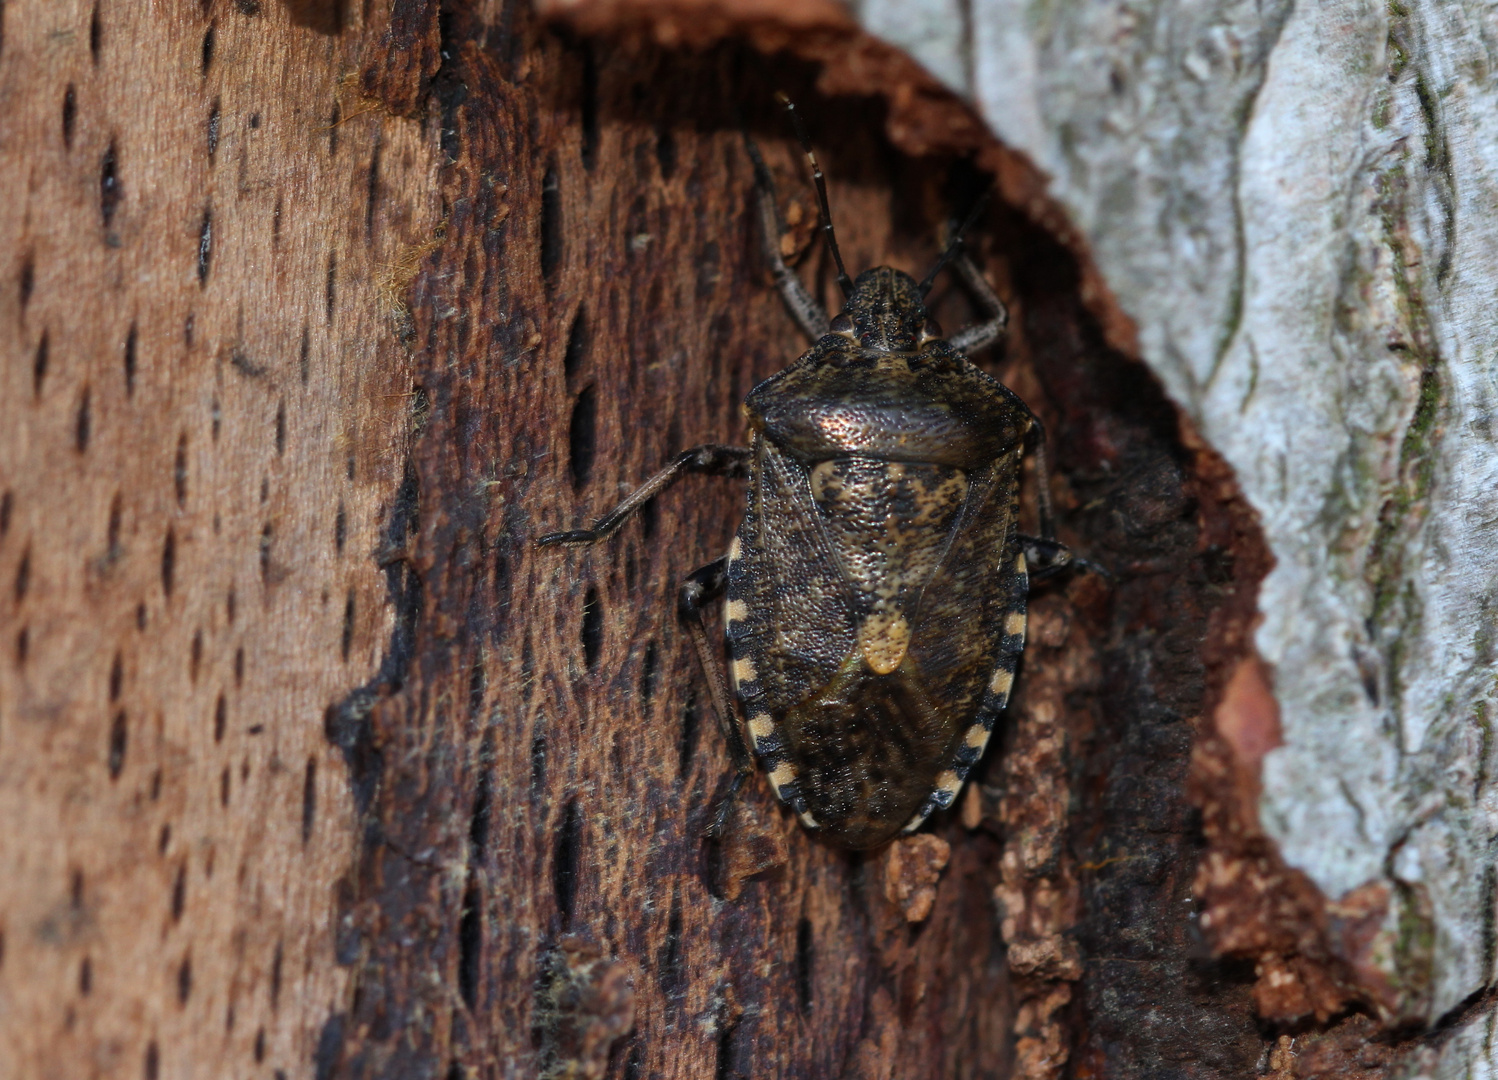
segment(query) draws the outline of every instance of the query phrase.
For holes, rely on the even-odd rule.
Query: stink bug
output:
[[[752,745],[778,798],[812,831],[839,847],[867,850],[918,827],[933,812],[950,806],[1005,708],[1024,643],[1029,576],[1065,566],[1071,554],[1053,538],[1041,423],[1015,394],[971,363],[964,354],[997,341],[1006,329],[1007,310],[961,247],[960,227],[930,273],[919,283],[899,270],[880,266],[849,279],[836,243],[823,175],[793,106],[783,98],[809,162],[819,202],[821,226],[846,303],[831,320],[780,255],[780,219],[770,175],[754,144],[745,140],[756,176],[764,252],[786,304],[815,345],[792,365],[756,386],[745,400],[750,446],[705,445],[684,452],[589,529],[543,535],[538,544],[587,545],[610,537],[634,512],[689,471],[748,478],[746,512],[728,553],[689,576],[680,593],[680,613],[690,627],[737,770],[708,835],[720,832],[733,796],[753,767],[703,615],[704,606],[722,595],[731,676]],[[924,296],[947,263],[952,263],[989,318],[946,339],[927,313]],[[1021,457],[1028,449],[1036,453],[1040,538],[1021,536],[1017,519]]]

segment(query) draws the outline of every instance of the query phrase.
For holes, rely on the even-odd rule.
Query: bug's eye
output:
[[[922,333],[923,338],[929,339],[934,338],[941,338],[943,335],[941,327],[934,319],[928,318],[923,328]]]
[[[829,327],[830,332],[835,333],[851,333],[854,328],[853,322],[849,316],[845,313],[840,313],[831,320]]]

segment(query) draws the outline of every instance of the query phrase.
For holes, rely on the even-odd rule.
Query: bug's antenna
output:
[[[991,184],[980,196],[958,228],[952,235],[934,267],[919,284],[919,290],[923,297],[927,295],[939,273],[947,266],[961,248],[964,234],[974,225],[986,207],[992,191]]]
[[[815,188],[819,199],[823,234],[836,264],[838,283],[845,297],[850,296],[853,290],[853,283],[846,271],[835,237],[824,175],[818,163],[810,140],[802,124],[794,103],[782,92],[776,91],[775,98],[786,110],[790,117],[797,137],[811,167]]]

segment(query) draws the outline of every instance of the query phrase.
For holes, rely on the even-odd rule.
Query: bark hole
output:
[[[103,29],[99,4],[95,3],[92,9],[89,28],[89,49],[92,62],[97,66],[100,60],[103,41]]]
[[[641,670],[638,691],[642,707],[648,714],[654,697],[659,670],[659,643],[652,638],[646,645],[641,665]]]
[[[301,815],[301,839],[304,846],[309,842],[315,825],[317,797],[317,762],[315,757],[309,757],[304,770]]]
[[[270,970],[269,987],[269,1000],[272,1011],[276,1011],[279,1006],[279,1002],[282,985],[284,954],[284,943],[278,939],[274,951]]]
[[[170,599],[173,589],[175,575],[176,549],[175,531],[169,528],[164,539],[163,544],[160,565],[160,575],[164,597]]]
[[[356,605],[356,592],[351,589],[347,595],[343,613],[342,627],[340,639],[340,654],[343,661],[347,662],[350,656],[355,627]]]
[[[553,165],[547,169],[542,182],[539,233],[539,254],[541,275],[548,285],[552,283],[563,257],[562,211],[560,186],[555,166]]]
[[[577,799],[571,799],[564,806],[554,839],[553,854],[553,887],[560,924],[564,932],[571,927],[575,900],[580,849],[580,826]]]
[[[125,343],[123,357],[123,366],[126,391],[128,397],[133,397],[135,386],[135,381],[137,366],[137,341],[138,333],[136,324],[133,320],[128,330]]]
[[[206,287],[210,269],[213,245],[212,214],[211,206],[205,206],[199,227],[197,253],[197,279],[200,286]]]
[[[602,649],[604,626],[601,600],[596,587],[590,585],[586,591],[583,604],[580,637],[583,647],[585,667],[590,671],[596,667]]]
[[[590,479],[594,462],[597,416],[597,405],[595,387],[590,384],[578,394],[573,409],[569,430],[569,460],[574,490],[581,491]]]
[[[40,338],[33,356],[32,371],[32,381],[34,397],[40,398],[49,363],[49,334],[44,330]],[[28,290],[23,282],[23,306]]]
[[[61,113],[62,132],[66,149],[71,150],[75,127],[77,107],[75,85],[69,82],[65,90]]]
[[[585,359],[588,347],[587,309],[585,304],[579,304],[569,330],[564,356],[564,373],[569,379],[575,374]]]
[[[85,386],[81,393],[75,417],[74,432],[75,449],[80,453],[87,451],[92,434],[92,408],[91,391],[89,387]]]
[[[123,190],[117,174],[116,145],[111,141],[101,161],[99,188],[100,209],[103,225],[107,229],[111,226],[119,204],[123,196]]]
[[[220,99],[215,97],[211,105],[206,126],[206,141],[210,168],[213,164],[219,144],[221,119],[220,106]]]
[[[110,725],[108,743],[107,764],[111,780],[118,780],[125,763],[128,735],[126,714],[124,710],[116,712]]]
[[[337,255],[335,251],[330,251],[327,258],[327,265],[325,281],[325,321],[330,325],[333,321],[336,307],[337,287]]]
[[[185,860],[178,865],[173,882],[170,898],[170,915],[173,923],[179,923],[185,909],[187,881],[187,864]],[[170,840],[170,826],[163,826],[159,848],[164,852]]]

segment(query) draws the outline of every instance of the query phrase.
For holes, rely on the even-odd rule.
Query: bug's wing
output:
[[[1024,646],[1028,577],[1017,533],[1017,504],[1019,448],[996,461],[982,491],[976,483],[962,524],[955,531],[948,552],[926,586],[914,622],[908,660],[914,665],[920,685],[941,710],[951,740],[944,756],[947,766],[931,780],[930,797],[905,826],[914,829],[930,812],[950,805],[972,765],[980,758],[998,715],[1006,705],[1015,667]]]
[[[762,437],[754,441],[758,467],[753,472],[746,513],[728,567],[729,637],[736,685],[751,719],[759,709],[778,715],[830,681],[855,639],[843,578],[817,518],[804,469]]]

